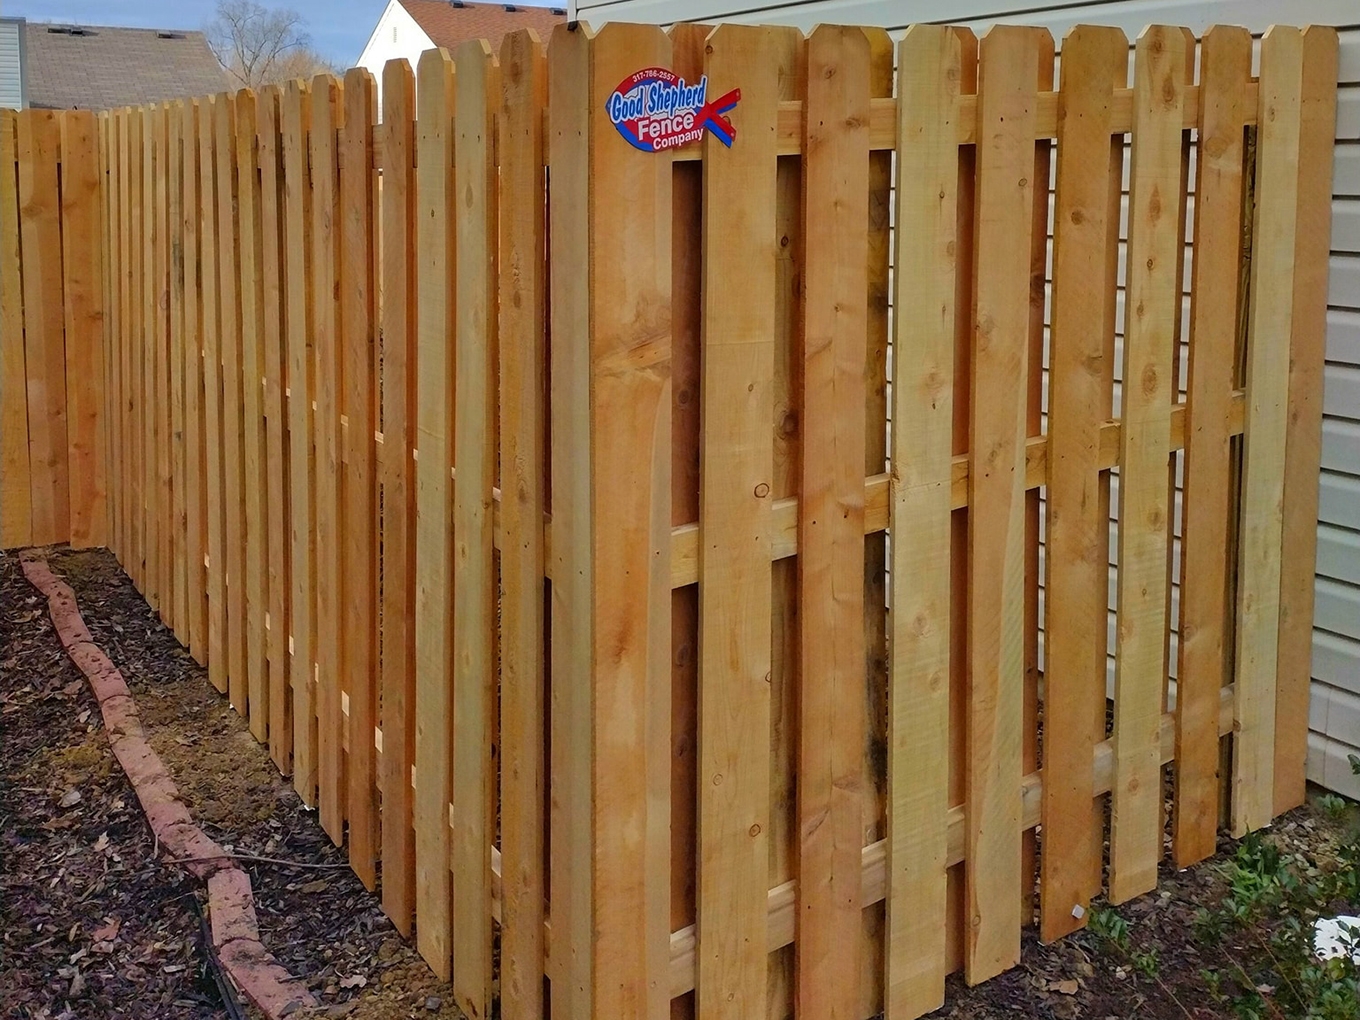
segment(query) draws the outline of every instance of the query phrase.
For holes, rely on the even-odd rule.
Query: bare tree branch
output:
[[[254,0],[219,0],[216,20],[204,28],[208,44],[221,64],[240,86],[255,88],[297,77],[308,77],[318,72],[336,70],[333,64],[312,50],[303,18],[295,10],[276,8],[267,8]]]

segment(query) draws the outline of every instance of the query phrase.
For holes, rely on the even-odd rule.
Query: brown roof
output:
[[[545,44],[556,25],[566,23],[565,7],[546,7],[515,3],[500,4],[463,2],[444,0],[400,0],[401,4],[436,45],[451,50],[458,44],[468,40],[487,39],[494,52],[498,52],[505,33],[524,28],[534,29]]]
[[[76,108],[100,110],[218,92],[231,87],[222,68],[210,51],[202,32],[57,25],[29,22],[25,26],[26,69],[29,104],[37,108]]]

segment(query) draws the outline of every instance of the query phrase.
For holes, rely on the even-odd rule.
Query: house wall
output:
[[[369,70],[377,84],[377,98],[379,113],[382,107],[382,77],[385,64],[391,59],[406,58],[414,71],[422,52],[435,46],[431,39],[397,0],[390,0],[355,65]]]
[[[1039,9],[1033,0],[821,0],[766,5],[747,0],[575,0],[570,15],[597,27],[613,19],[667,25],[676,20],[784,24],[807,30],[820,23],[880,25],[898,33],[914,21],[966,24],[981,32],[995,22],[1047,26],[1060,50],[1064,34],[1077,23],[1119,25],[1132,41],[1148,22],[1184,25],[1198,33],[1215,23],[1246,25],[1258,39],[1271,22],[1332,24],[1340,28],[1340,85],[1334,169],[1333,208],[1316,583],[1309,779],[1360,798],[1360,779],[1352,775],[1346,755],[1360,752],[1360,5],[1353,0],[1117,0]]]
[[[23,19],[2,18],[0,22],[0,108],[21,109],[27,107],[23,62]]]

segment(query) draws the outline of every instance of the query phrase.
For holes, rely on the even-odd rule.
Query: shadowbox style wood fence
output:
[[[608,26],[559,31],[546,49],[530,33],[385,68],[380,113],[367,72],[101,115],[96,157],[80,145],[85,115],[5,114],[1,206],[6,543],[60,539],[57,383],[66,367],[71,487],[107,477],[107,544],[286,772],[402,932],[411,933],[469,1016],[589,1018],[915,1017],[941,1004],[949,971],[977,983],[1017,963],[1024,924],[1051,940],[1081,926],[1094,896],[1120,902],[1154,889],[1166,832],[1178,866],[1210,856],[1221,819],[1243,834],[1303,800],[1336,47],[1332,29],[1272,28],[1258,50],[1245,30],[1150,28],[1131,45],[1118,29],[1078,27],[1064,40],[1060,77],[1047,31],[916,26],[895,47],[881,30]],[[735,141],[646,153],[620,137],[605,106],[620,81],[651,66],[739,95]],[[88,180],[103,181],[99,216],[78,218]],[[55,267],[65,268],[64,362]],[[8,524],[29,491],[32,529]],[[102,517],[78,533],[101,542]]]

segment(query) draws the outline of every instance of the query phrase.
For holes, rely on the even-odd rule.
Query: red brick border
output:
[[[79,611],[72,589],[52,572],[42,554],[29,551],[20,556],[25,577],[47,598],[49,614],[68,656],[87,678],[101,709],[111,748],[131,783],[161,848],[177,863],[206,883],[213,942],[225,970],[247,999],[272,1020],[317,1004],[303,982],[289,974],[260,942],[250,879],[232,857],[197,827],[161,760],[146,741],[133,698],[120,672],[93,641]]]

